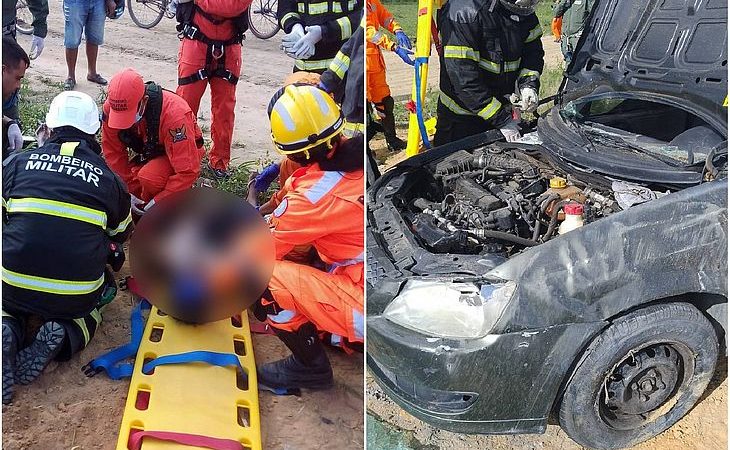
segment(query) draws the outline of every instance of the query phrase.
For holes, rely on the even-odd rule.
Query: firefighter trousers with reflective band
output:
[[[66,338],[63,344],[61,351],[56,359],[60,361],[64,361],[69,360],[72,356],[85,348],[90,342],[102,321],[101,308],[96,308],[87,315],[81,318],[69,319],[54,319],[42,317],[43,323],[51,321],[59,323],[64,329],[66,333]],[[3,308],[2,313],[2,320],[4,325],[9,325],[16,335],[17,341],[21,348],[27,337],[26,332],[28,323],[31,315]]]
[[[333,334],[333,344],[338,345],[338,340],[343,338],[350,342],[364,342],[363,294],[365,285],[356,282],[340,268],[330,272],[325,272],[309,266],[288,261],[277,261],[269,286],[269,290],[278,309],[268,314],[266,322],[272,327],[286,331],[296,331],[305,323],[312,322],[319,330]],[[272,301],[263,299],[264,306]],[[357,264],[362,267],[362,263]]]
[[[438,120],[436,126],[436,131],[433,144],[435,146],[440,146],[457,140],[493,129],[493,126],[487,121],[476,115],[471,115],[457,114],[452,111],[439,100],[437,107],[437,114]]]
[[[210,77],[187,84],[178,86],[176,93],[186,101],[197,118],[201,100],[208,84],[211,91],[211,132],[212,146],[210,150],[209,159],[210,166],[215,169],[226,170],[230,161],[230,152],[235,119],[236,89],[236,84],[220,77]],[[203,42],[184,38],[181,42],[179,54],[178,77],[183,78],[188,77],[205,68],[210,47]],[[240,76],[241,68],[241,44],[236,43],[224,47],[225,68],[235,77]]]

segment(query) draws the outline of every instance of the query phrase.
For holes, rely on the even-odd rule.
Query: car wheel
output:
[[[713,375],[718,355],[718,340],[711,323],[698,309],[687,303],[656,304],[630,313],[616,320],[591,343],[580,360],[564,392],[559,411],[560,425],[571,438],[583,446],[598,449],[616,449],[629,447],[651,438],[672,426],[693,407],[707,387]]]

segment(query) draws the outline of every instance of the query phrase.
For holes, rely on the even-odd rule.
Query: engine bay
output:
[[[562,234],[637,204],[646,202],[664,194],[640,185],[605,179],[600,183],[585,182],[553,167],[535,146],[517,146],[502,142],[497,142],[470,151],[460,150],[427,168],[411,173],[414,182],[401,199],[400,212],[419,242],[430,252],[479,255],[490,254],[512,255],[528,247],[539,245]]]

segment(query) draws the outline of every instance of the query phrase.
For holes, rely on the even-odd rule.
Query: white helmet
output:
[[[72,91],[68,91],[58,94],[52,101],[49,110],[46,116],[46,125],[52,129],[67,126],[75,128],[87,134],[94,135],[100,129],[100,122],[98,106],[90,96],[82,92]]]
[[[536,7],[540,0],[500,0],[501,4],[508,10],[513,13],[520,15],[529,15],[534,13]]]

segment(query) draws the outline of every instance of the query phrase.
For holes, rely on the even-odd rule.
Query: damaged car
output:
[[[550,111],[526,131],[522,143],[505,143],[499,131],[486,132],[414,156],[385,173],[368,191],[367,366],[379,385],[399,405],[422,421],[453,432],[494,434],[543,433],[553,417],[573,440],[591,449],[627,448],[663,432],[685,415],[700,399],[712,378],[720,355],[726,355],[727,301],[727,3],[723,1],[660,1],[598,0]]]

